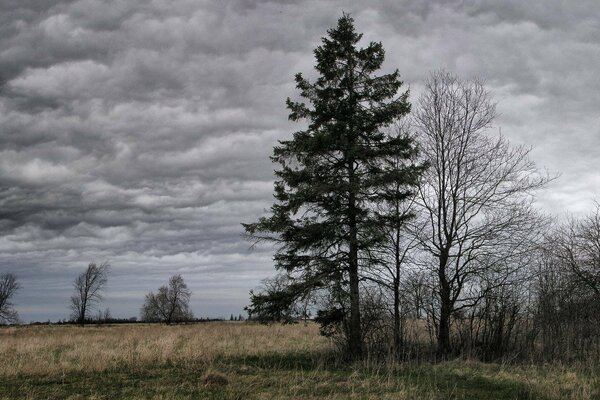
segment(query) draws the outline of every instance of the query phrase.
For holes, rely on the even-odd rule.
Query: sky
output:
[[[538,194],[537,206],[549,215],[585,214],[600,197],[600,77],[600,10],[595,1],[510,0],[418,1],[376,0],[372,1],[130,0],[102,1],[0,0],[0,273],[15,273],[22,287],[12,300],[23,321],[67,319],[73,280],[91,262],[112,264],[102,309],[109,308],[114,317],[138,316],[145,294],[165,284],[172,274],[181,274],[193,292],[191,306],[197,317],[227,317],[240,314],[248,303],[248,292],[273,273],[272,250],[267,246],[251,248],[243,236],[242,222],[254,222],[272,203],[274,165],[268,160],[274,145],[302,127],[289,121],[284,99],[298,95],[292,78],[297,71],[314,77],[314,49],[343,12],[351,14],[364,41],[381,41],[387,53],[382,74],[398,68],[414,108],[425,79],[432,71],[444,69],[464,79],[484,78],[500,114],[493,124],[512,144],[532,146],[531,159],[559,177]]]

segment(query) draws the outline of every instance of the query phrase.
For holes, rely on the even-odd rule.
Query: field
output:
[[[487,364],[466,360],[457,360],[440,363],[381,363],[370,361],[346,365],[336,362],[329,341],[319,335],[316,325],[261,326],[252,324],[226,322],[176,326],[144,325],[92,326],[83,328],[71,326],[0,327],[0,399],[287,399],[291,398],[306,399],[600,399],[600,378],[591,365],[509,365]]]

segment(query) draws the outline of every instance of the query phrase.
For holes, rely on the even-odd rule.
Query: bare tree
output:
[[[109,271],[109,264],[105,262],[99,265],[95,263],[90,263],[85,271],[78,276],[74,282],[74,290],[75,292],[71,298],[72,319],[83,326],[89,317],[91,312],[102,299],[101,293],[106,284]]]
[[[98,309],[95,318],[95,320],[101,323],[105,323],[109,322],[112,318],[112,315],[109,308],[104,309],[106,310],[102,310]]]
[[[596,205],[595,209],[591,214],[581,217],[571,217],[566,221],[557,225],[547,238],[538,258],[539,270],[534,290],[536,305],[533,315],[532,337],[536,337],[536,343],[542,351],[539,355],[544,359],[553,359],[567,357],[590,358],[597,354],[600,329],[600,251],[600,206]]]
[[[11,273],[7,273],[0,275],[0,323],[17,323],[19,320],[18,314],[10,300],[14,295],[16,291],[20,288],[15,275]]]
[[[570,270],[574,276],[574,280],[579,283],[586,286],[600,299],[600,203],[596,203],[595,210],[588,216],[578,219],[571,218],[563,227],[559,228],[553,240],[555,246],[553,247],[554,253],[558,259],[562,261]]]
[[[457,311],[474,305],[483,297],[476,280],[490,270],[507,277],[515,266],[507,260],[517,253],[524,251],[523,245],[527,243],[529,233],[536,223],[531,206],[533,190],[544,185],[549,179],[539,173],[528,156],[531,149],[520,146],[514,148],[500,135],[493,137],[487,133],[496,114],[495,107],[482,83],[478,81],[462,81],[445,72],[437,72],[427,82],[415,118],[422,153],[430,166],[420,188],[419,202],[428,226],[419,233],[421,244],[434,260],[431,270],[437,281],[436,293],[439,298],[439,314],[437,318],[437,342],[439,355],[447,355],[451,350],[450,332],[451,320]]]
[[[398,355],[402,347],[401,306],[401,275],[406,272],[406,266],[409,262],[413,251],[417,245],[416,236],[409,234],[409,230],[414,230],[415,204],[417,192],[414,188],[397,181],[391,183],[385,190],[386,201],[379,206],[384,208],[383,212],[385,224],[384,230],[387,240],[383,244],[383,250],[388,256],[383,265],[389,277],[393,296],[393,327],[394,351]],[[408,118],[397,122],[395,137],[405,141],[410,144],[404,154],[392,155],[385,160],[390,170],[397,174],[410,175],[411,179],[404,179],[417,184],[420,178],[427,167],[427,162],[417,165],[418,148],[416,140],[410,133],[412,127]],[[413,224],[412,229],[408,224]]]
[[[189,307],[189,301],[192,293],[187,287],[180,274],[170,277],[168,286],[163,286],[159,288],[157,294],[151,292],[146,295],[144,304],[141,309],[141,319],[150,322],[163,322],[169,325],[175,322],[181,322],[189,320],[193,318],[193,314]]]

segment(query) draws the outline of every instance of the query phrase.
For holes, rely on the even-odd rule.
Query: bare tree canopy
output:
[[[79,325],[84,325],[87,318],[89,318],[91,312],[102,299],[101,293],[107,282],[109,270],[109,264],[105,262],[99,265],[95,263],[90,263],[85,272],[81,273],[74,281],[74,290],[75,292],[71,298],[72,319],[76,321]]]
[[[8,273],[0,275],[0,323],[17,323],[19,320],[18,314],[10,300],[14,295],[16,291],[20,288],[15,275],[11,273]]]
[[[538,220],[532,210],[532,192],[547,183],[549,177],[539,173],[529,157],[530,149],[522,146],[512,146],[500,135],[494,137],[488,133],[496,114],[495,107],[482,83],[476,80],[462,81],[443,71],[433,74],[427,83],[415,116],[415,121],[422,153],[430,166],[420,187],[419,200],[425,221],[425,228],[419,232],[421,245],[435,260],[431,272],[437,278],[436,290],[440,304],[437,327],[439,353],[447,354],[450,350],[450,320],[457,309],[473,305],[481,296],[473,281],[492,271],[505,276],[510,275],[510,258],[522,252]],[[493,281],[503,282],[496,276]]]
[[[574,281],[586,286],[600,299],[600,203],[596,203],[595,210],[588,216],[578,219],[570,219],[568,223],[558,229],[551,241],[554,244],[552,250],[554,254],[571,272],[574,276]]]
[[[163,322],[168,325],[175,322],[180,322],[187,321],[193,318],[193,314],[189,307],[189,301],[192,293],[188,288],[180,274],[170,277],[168,286],[161,286],[156,294],[152,292],[146,295],[144,304],[141,310],[141,319],[150,322]]]

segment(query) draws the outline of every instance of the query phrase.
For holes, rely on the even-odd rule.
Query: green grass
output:
[[[288,398],[365,399],[548,399],[579,398],[583,393],[578,385],[583,381],[592,381],[594,393],[590,398],[599,398],[598,383],[593,377],[576,377],[575,381],[558,388],[558,392],[545,393],[545,388],[535,383],[550,378],[561,379],[562,374],[555,369],[546,372],[540,367],[503,367],[498,365],[456,361],[437,364],[401,364],[393,366],[328,366],[315,361],[308,355],[282,353],[242,358],[221,358],[208,368],[204,364],[179,366],[171,363],[133,368],[125,366],[93,373],[77,372],[56,377],[34,376],[16,376],[0,382],[0,398],[7,399],[29,398],[40,399],[147,399],[284,399]],[[221,387],[206,387],[203,378],[209,372],[220,373],[227,378],[228,384]]]

